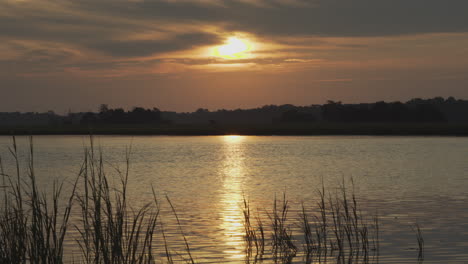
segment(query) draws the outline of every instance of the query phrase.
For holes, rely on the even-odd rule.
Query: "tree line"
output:
[[[142,107],[135,107],[130,111],[126,111],[122,108],[118,108],[114,109],[109,108],[107,104],[102,104],[99,108],[99,113],[88,112],[83,114],[80,120],[81,124],[143,124],[158,124],[162,122],[161,116],[161,112],[158,108],[146,109]]]
[[[178,112],[162,111],[157,108],[134,107],[130,111],[122,108],[111,108],[105,104],[100,105],[97,112],[87,112],[69,113],[65,115],[58,115],[51,111],[44,113],[22,113],[16,112],[0,113],[0,126],[39,125],[121,125],[144,124],[154,125],[167,124],[205,124],[209,125],[228,124],[261,124],[284,123],[303,123],[324,122],[347,123],[468,123],[468,100],[462,100],[451,97],[446,98],[437,97],[430,99],[423,99],[417,98],[404,102],[386,102],[382,101],[373,103],[347,104],[337,101],[329,101],[322,105],[296,106],[290,104],[280,105],[267,105],[258,108],[229,110],[223,109],[212,111],[201,108],[193,112]]]

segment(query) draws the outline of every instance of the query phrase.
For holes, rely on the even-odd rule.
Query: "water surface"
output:
[[[426,245],[424,263],[468,263],[468,233],[468,138],[446,137],[297,137],[216,136],[196,137],[146,136],[142,137],[113,136],[95,136],[95,144],[103,153],[109,173],[124,169],[126,148],[131,146],[130,185],[130,194],[135,207],[151,200],[151,184],[155,187],[161,200],[167,194],[175,205],[197,261],[203,263],[244,263],[245,259],[242,207],[244,197],[251,201],[251,206],[268,222],[265,211],[270,210],[274,197],[286,194],[291,206],[289,217],[292,223],[299,218],[300,203],[304,202],[308,210],[316,210],[317,191],[323,183],[329,192],[334,192],[344,179],[348,188],[353,178],[355,191],[365,211],[373,214],[377,211],[381,221],[381,239],[379,263],[417,263],[416,238],[411,228],[416,222],[422,227]],[[80,136],[35,136],[34,141],[36,170],[40,183],[46,189],[53,178],[71,181],[76,175],[83,160],[84,147],[89,145],[89,138]],[[166,216],[169,243],[173,251],[183,251],[182,241],[172,218]],[[6,170],[11,172],[14,168],[8,150],[12,138],[1,136],[0,141],[0,152]],[[27,160],[27,138],[19,137],[18,142],[22,160]],[[74,243],[71,239],[67,245],[73,249]],[[299,227],[292,225],[294,232],[298,233]],[[301,263],[302,259],[298,257],[294,262]],[[163,210],[169,210],[168,206],[163,204]]]

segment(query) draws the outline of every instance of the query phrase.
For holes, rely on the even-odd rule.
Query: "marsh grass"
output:
[[[274,198],[273,207],[271,211],[265,211],[271,225],[266,229],[262,226],[256,226],[252,224],[251,208],[250,203],[244,199],[244,225],[247,251],[251,250],[258,253],[257,245],[259,240],[264,245],[270,245],[269,252],[275,263],[290,263],[295,256],[302,256],[305,263],[324,263],[331,259],[335,259],[336,263],[368,263],[379,253],[379,224],[378,215],[364,215],[355,193],[353,181],[351,191],[346,187],[344,181],[335,193],[327,192],[323,184],[318,191],[318,199],[313,207],[314,211],[308,210],[306,204],[302,202],[299,215],[295,218],[288,215],[289,203],[284,194],[281,200]],[[270,233],[270,239],[266,241],[264,235],[260,238],[258,230],[262,230],[262,233]],[[300,228],[291,228],[295,226]]]
[[[76,188],[77,182],[72,185],[72,189],[65,204],[61,205],[63,184],[53,180],[51,197],[38,189],[34,167],[34,151],[32,138],[30,138],[28,165],[26,173],[27,177],[23,178],[21,174],[18,150],[15,137],[13,137],[12,147],[9,149],[15,163],[16,175],[6,174],[1,164],[0,168],[3,184],[3,201],[0,218],[0,263],[63,263],[64,243]]]
[[[295,257],[297,252],[297,248],[293,240],[292,231],[291,226],[288,221],[289,203],[284,193],[283,200],[278,201],[275,196],[272,212],[268,214],[271,224],[272,231],[271,238],[273,258],[281,260],[284,263],[288,263]]]
[[[118,171],[119,186],[111,187],[104,166],[102,152],[95,154],[93,142],[91,138],[91,147],[85,150],[85,159],[80,173],[82,192],[77,195],[78,206],[81,212],[81,222],[74,225],[80,236],[76,240],[81,250],[84,263],[102,263],[106,264],[117,263],[154,263],[153,244],[153,237],[157,226],[159,214],[159,205],[155,196],[153,202],[147,203],[137,209],[133,208],[128,204],[127,197],[128,193],[127,189],[128,183],[130,160],[130,148],[126,153],[126,167],[124,171]]]
[[[126,151],[126,165],[124,170],[115,169],[116,175],[106,172],[102,151],[96,151],[92,136],[90,140],[90,147],[84,149],[84,160],[67,196],[62,195],[63,182],[53,181],[49,195],[38,188],[34,165],[34,151],[32,137],[30,137],[27,170],[22,173],[16,140],[14,136],[10,153],[14,161],[15,175],[6,174],[0,158],[0,171],[2,178],[1,194],[3,202],[0,206],[0,263],[29,263],[46,264],[70,263],[69,259],[65,260],[64,247],[68,229],[71,225],[78,233],[75,239],[81,253],[78,262],[73,259],[73,263],[134,264],[155,263],[156,259],[154,239],[162,233],[168,263],[173,262],[162,226],[160,215],[160,207],[153,187],[153,200],[137,208],[132,207],[128,202],[128,184],[131,148]],[[175,208],[167,197],[186,245],[186,252],[189,257],[187,263],[195,263],[191,254],[189,244],[182,230]],[[79,216],[77,221],[69,223],[72,210]],[[117,184],[110,185],[111,180],[117,179]]]

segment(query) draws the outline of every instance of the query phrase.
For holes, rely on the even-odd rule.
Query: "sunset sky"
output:
[[[4,0],[0,0],[0,111],[41,111],[54,110],[58,112],[97,110],[98,104],[107,103],[111,107],[157,107],[163,110],[193,111],[200,107],[212,110],[256,107],[268,104],[287,104],[306,105],[323,103],[329,99],[352,103],[385,100],[405,100],[415,97],[453,96],[468,99],[468,0],[462,0]]]

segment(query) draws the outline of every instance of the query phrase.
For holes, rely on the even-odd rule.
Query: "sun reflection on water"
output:
[[[221,204],[221,218],[222,222],[220,226],[224,233],[223,238],[226,248],[223,252],[229,259],[242,259],[245,257],[244,242],[243,238],[244,234],[243,218],[241,205],[243,201],[242,183],[245,181],[245,169],[244,160],[245,156],[242,142],[244,141],[245,137],[232,135],[223,137],[224,145],[224,157],[222,171],[223,187],[220,204]]]
[[[246,138],[244,137],[246,136],[236,135],[227,135],[223,137],[224,141],[229,144],[229,143],[233,143],[241,141]]]

